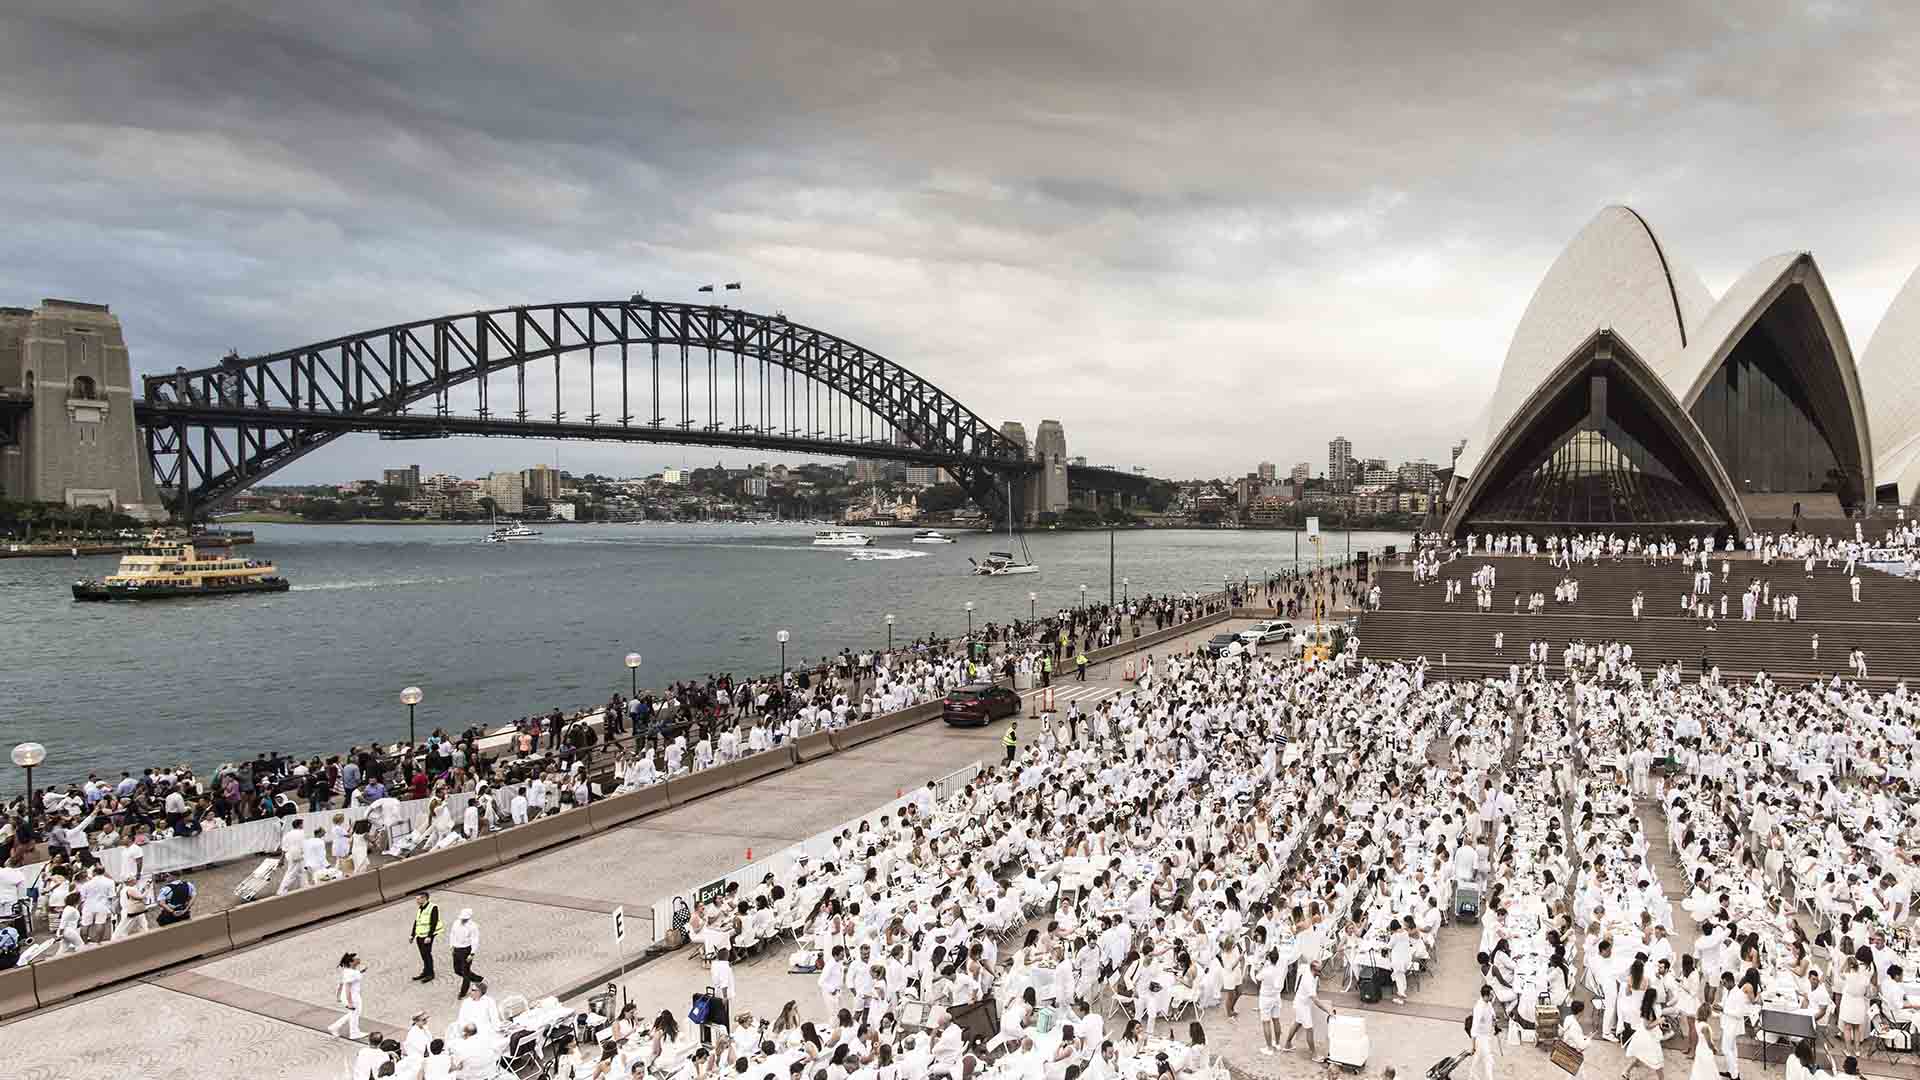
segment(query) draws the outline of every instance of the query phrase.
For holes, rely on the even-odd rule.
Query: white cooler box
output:
[[[1334,1064],[1352,1071],[1357,1071],[1365,1067],[1370,1057],[1370,1042],[1364,1017],[1341,1014],[1329,1019],[1327,1033],[1328,1058]]]

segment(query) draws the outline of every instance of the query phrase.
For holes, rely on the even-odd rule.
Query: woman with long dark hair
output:
[[[1651,1071],[1654,1080],[1663,1080],[1664,1068],[1664,1052],[1662,1044],[1658,992],[1649,986],[1640,996],[1638,1015],[1633,1023],[1633,1032],[1626,1045],[1627,1064],[1621,1080],[1629,1080],[1637,1067],[1644,1066]]]

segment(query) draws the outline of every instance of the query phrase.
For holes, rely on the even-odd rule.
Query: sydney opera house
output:
[[[1513,335],[1493,396],[1468,432],[1447,488],[1444,527],[1449,533],[1580,531],[1738,535],[1831,519],[1838,525],[1885,502],[1913,503],[1920,494],[1920,272],[1907,282],[1857,363],[1818,265],[1810,253],[1792,252],[1762,259],[1716,299],[1635,210],[1614,205],[1605,209],[1574,238],[1541,281]]]

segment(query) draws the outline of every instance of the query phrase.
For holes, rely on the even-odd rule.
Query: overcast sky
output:
[[[1514,323],[1559,248],[1605,203],[1633,204],[1717,293],[1763,255],[1804,248],[1819,257],[1858,353],[1920,255],[1920,15],[1911,3],[1501,4],[1010,2],[372,3],[13,0],[0,8],[0,304],[60,296],[106,302],[122,317],[137,371],[163,371],[479,306],[625,296],[687,297],[703,281],[743,280],[737,303],[830,330],[907,365],[992,420],[1060,418],[1072,453],[1179,477],[1326,459],[1326,440],[1345,433],[1360,455],[1441,460],[1490,391]],[[387,445],[365,436],[306,458],[281,479],[349,479],[401,460],[467,473],[555,458],[553,446],[479,440]],[[559,449],[566,468],[637,473],[711,451],[574,445]]]

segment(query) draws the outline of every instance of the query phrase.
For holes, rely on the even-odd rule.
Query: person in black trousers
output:
[[[409,939],[415,943],[421,958],[422,972],[413,978],[415,982],[430,982],[435,978],[433,954],[433,945],[441,930],[440,916],[437,904],[432,903],[426,890],[416,894],[417,907]]]
[[[455,1000],[463,1000],[470,984],[484,982],[484,977],[472,969],[472,955],[479,943],[479,932],[471,909],[461,909],[449,933],[449,942],[451,946],[453,971],[461,977],[461,983]]]

